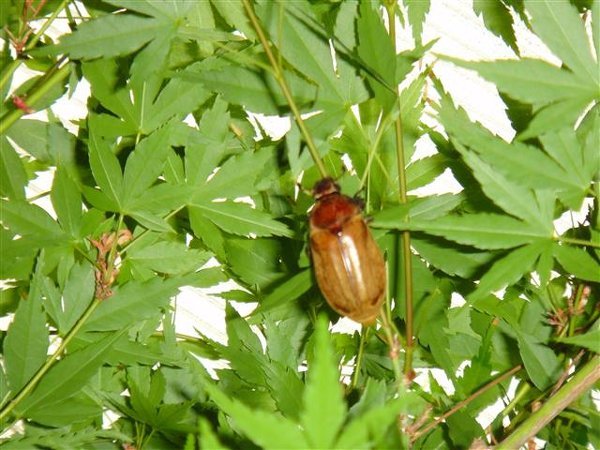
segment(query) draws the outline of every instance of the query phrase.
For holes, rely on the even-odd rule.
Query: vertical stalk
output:
[[[406,230],[401,232],[401,243],[404,273],[405,289],[405,310],[406,340],[404,366],[404,373],[406,381],[411,379],[413,352],[414,348],[413,329],[413,285],[410,235],[410,231]],[[403,141],[403,135],[400,98],[399,92],[397,92],[398,104],[398,116],[394,125],[395,130],[397,161],[397,166],[399,186],[399,200],[401,204],[407,204],[407,190],[405,153]],[[397,5],[395,0],[386,2],[385,6],[388,18],[389,30],[389,35],[395,50],[396,35],[395,14]]]
[[[292,96],[291,91],[285,79],[282,68],[272,51],[265,33],[249,1],[250,0],[242,0],[245,9],[255,31],[263,47],[271,65],[274,71],[274,75],[293,114],[297,124],[306,142],[308,149],[315,164],[322,178],[328,177],[327,171],[319,155],[318,151],[310,133]]]

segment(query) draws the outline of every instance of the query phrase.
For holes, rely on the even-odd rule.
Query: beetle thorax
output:
[[[322,229],[326,229],[335,234],[340,232],[344,224],[351,218],[360,213],[358,205],[349,197],[336,193],[332,193],[321,198],[316,204],[311,214],[310,220],[311,226]]]

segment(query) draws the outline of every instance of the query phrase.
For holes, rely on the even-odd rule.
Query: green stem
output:
[[[522,422],[516,430],[496,447],[496,450],[510,450],[519,448],[535,435],[553,419],[574,401],[592,387],[600,378],[600,356],[596,355],[580,369],[575,374],[570,381],[566,384],[552,397],[548,399],[540,409],[530,415],[527,419]]]
[[[410,230],[401,231],[403,265],[404,271],[406,341],[404,365],[404,374],[407,379],[411,378],[413,354],[414,349],[413,326],[414,311],[413,304],[413,288],[411,240]],[[395,122],[396,154],[399,188],[399,200],[401,204],[407,204],[407,186],[406,173],[405,150],[404,148],[400,98],[399,93],[397,93],[398,103],[398,116]],[[388,16],[389,34],[394,49],[396,40],[395,14],[397,2],[386,2],[385,8]]]
[[[59,6],[57,7],[38,31],[30,40],[25,48],[25,51],[28,51],[35,47],[35,46],[41,37],[51,25],[53,21],[57,18],[59,13],[66,7],[70,0],[63,0]]]
[[[297,124],[306,142],[309,151],[314,162],[322,178],[328,177],[328,173],[319,155],[318,150],[295,102],[285,78],[281,67],[272,51],[266,36],[253,9],[248,0],[242,0],[249,18],[253,26],[269,60],[274,70],[274,75],[291,109]]]
[[[412,441],[416,440],[417,438],[435,428],[440,423],[464,407],[487,391],[503,381],[509,378],[522,369],[522,365],[518,365],[491,381],[457,404],[445,413],[424,427],[416,431],[411,437]]]
[[[362,326],[362,332],[360,336],[360,340],[358,353],[356,358],[356,362],[352,379],[351,385],[351,389],[355,389],[357,385],[361,366],[364,353],[364,349],[368,336],[371,326],[366,326],[368,327]]]
[[[583,246],[587,246],[595,248],[600,248],[600,243],[595,243],[590,241],[574,238],[562,237],[558,237],[554,239],[556,240],[563,243],[564,243]]]
[[[43,365],[19,392],[0,412],[0,423],[4,423],[4,419],[8,416],[19,403],[28,396],[64,351],[68,345],[97,307],[102,301],[95,298],[73,327],[65,336],[61,343],[54,353],[47,359]]]
[[[57,84],[69,75],[71,69],[68,63],[52,73],[53,69],[48,72],[52,74],[36,89],[31,93],[27,95],[27,102],[30,107],[32,107]],[[18,120],[24,113],[24,111],[20,109],[14,109],[5,114],[0,120],[0,134],[4,134],[12,124]]]
[[[23,50],[28,51],[35,47],[36,44],[57,17],[60,12],[64,9],[70,0],[63,0],[63,2],[57,7],[38,31],[34,34]],[[0,79],[0,91],[2,89],[14,73],[21,65],[24,61],[24,59],[15,59],[7,66]]]

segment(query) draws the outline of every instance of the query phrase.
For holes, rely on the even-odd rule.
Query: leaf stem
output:
[[[35,47],[36,44],[57,17],[60,12],[66,7],[70,0],[63,0],[61,4],[57,7],[38,31],[34,34],[23,50],[28,51]],[[0,91],[3,88],[10,78],[25,60],[23,59],[15,59],[9,64],[3,72],[0,78]]]
[[[264,31],[253,9],[248,0],[242,0],[244,7],[271,64],[274,70],[274,75],[291,109],[297,124],[306,142],[309,151],[314,162],[322,178],[328,177],[328,173],[319,155],[318,150],[295,102],[285,78],[281,67],[272,51]]]
[[[35,374],[19,392],[0,412],[0,424],[8,416],[19,403],[29,395],[43,377],[54,364],[64,351],[73,338],[78,332],[102,301],[96,297],[90,304],[85,311],[72,328],[66,335],[56,350],[45,362]]]
[[[413,285],[411,241],[410,231],[405,230],[401,232],[403,265],[404,271],[406,340],[404,366],[404,374],[407,379],[411,379],[412,365],[414,347],[413,330],[413,320],[414,316],[413,299]],[[405,151],[404,147],[400,97],[396,87],[396,93],[398,101],[398,116],[395,121],[395,129],[398,179],[399,187],[399,198],[400,204],[407,204],[407,189]],[[385,7],[388,16],[389,34],[394,50],[396,47],[396,28],[395,23],[397,2],[386,2]]]
[[[554,396],[550,398],[542,405],[540,409],[533,413],[525,420],[520,425],[514,432],[496,447],[497,450],[508,450],[519,448],[523,445],[559,414],[571,403],[593,386],[600,378],[600,356],[596,355],[579,370],[574,375],[571,380],[560,389]]]
[[[364,349],[368,336],[369,332],[371,328],[370,326],[362,326],[362,332],[360,335],[360,340],[358,353],[356,358],[356,362],[351,383],[351,389],[356,388],[358,381],[364,353]]]
[[[509,378],[516,373],[520,371],[523,367],[521,364],[514,367],[488,383],[460,402],[436,419],[424,427],[418,430],[411,436],[411,440],[414,441],[419,437],[433,429],[440,423],[461,409],[475,399],[487,391],[503,381]]]
[[[57,70],[56,71],[56,66],[50,69],[47,74],[48,76],[44,82],[39,85],[40,86],[31,93],[27,95],[27,102],[29,106],[34,106],[36,102],[37,102],[57,84],[66,78],[69,74],[71,69],[70,64],[67,63]],[[25,112],[21,109],[16,108],[10,111],[0,119],[0,134],[4,134],[19,118],[23,116]]]
[[[600,243],[597,243],[590,241],[575,238],[561,237],[557,237],[556,240],[560,242],[570,244],[582,246],[587,246],[595,248],[600,248]]]

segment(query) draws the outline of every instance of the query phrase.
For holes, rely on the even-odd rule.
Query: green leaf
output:
[[[576,98],[592,100],[597,94],[595,85],[582,83],[581,79],[568,70],[562,69],[544,61],[535,59],[505,60],[471,62],[450,58],[450,60],[460,66],[477,71],[481,76],[495,84],[500,91],[519,101],[536,104],[546,104],[564,100]]]
[[[580,248],[564,245],[555,244],[553,248],[554,255],[562,267],[570,274],[580,279],[600,283],[600,264],[587,252]]]
[[[52,204],[58,217],[58,220],[64,230],[72,236],[79,236],[80,225],[82,214],[82,201],[78,186],[71,178],[70,174],[60,166],[55,173],[51,193]]]
[[[94,298],[95,285],[94,268],[87,262],[73,264],[63,291],[61,300],[62,310],[59,319],[59,329],[64,336],[75,324]]]
[[[566,337],[562,337],[556,338],[556,341],[559,342],[586,348],[595,353],[600,353],[600,320],[597,320],[588,331],[584,334],[580,334],[572,336]]]
[[[13,200],[25,200],[25,187],[27,183],[27,176],[21,160],[16,152],[9,143],[4,135],[0,139],[0,194]]]
[[[114,289],[114,294],[102,302],[82,328],[86,331],[107,331],[121,329],[140,321],[157,315],[161,309],[168,305],[171,297],[178,293],[178,287],[186,284],[186,278],[180,277],[164,280],[157,278],[145,282],[133,281]]]
[[[108,145],[102,138],[98,136],[94,129],[90,130],[89,145],[89,159],[91,170],[98,185],[104,194],[116,205],[121,208],[121,197],[123,181],[123,177],[120,164],[117,158]]]
[[[543,134],[556,128],[556,124],[559,123],[563,126],[573,126],[584,111],[591,103],[589,98],[576,97],[553,103],[539,110],[526,129],[518,135],[518,140],[523,141],[537,136]]]
[[[181,274],[193,271],[200,268],[205,263],[208,258],[207,253],[197,250],[188,248],[185,244],[177,242],[165,241],[160,241],[148,246],[133,246],[128,253],[127,259],[137,265],[148,268],[157,272],[168,274]]]
[[[359,44],[357,48],[359,56],[369,69],[367,77],[370,86],[375,93],[375,97],[386,112],[393,106],[396,99],[396,94],[390,87],[395,86],[396,82],[395,77],[396,70],[395,63],[395,50],[380,16],[380,9],[369,2],[359,2],[359,17],[357,21],[357,32]]]
[[[7,132],[7,136],[26,152],[42,162],[47,163],[69,165],[74,163],[74,149],[75,139],[62,125],[30,119],[26,120],[20,120],[13,124]]]
[[[538,342],[530,335],[521,332],[517,329],[518,342],[520,354],[527,372],[531,380],[538,389],[543,391],[551,385],[556,379],[560,373],[560,362],[553,351],[548,347]]]
[[[298,425],[278,415],[263,410],[250,408],[237,400],[229,398],[213,385],[209,383],[204,386],[212,399],[222,411],[233,419],[235,428],[245,435],[252,441],[263,448],[276,450],[284,448],[289,449],[307,449],[309,445]]]
[[[228,261],[232,269],[240,278],[244,282],[251,286],[257,286],[264,290],[272,283],[278,280],[284,275],[281,271],[280,259],[282,250],[281,243],[274,239],[267,238],[253,239],[243,239],[239,238],[235,239],[230,237],[224,243]]]
[[[589,177],[586,172],[583,150],[573,130],[568,128],[563,129],[545,134],[539,137],[547,153],[564,169],[565,173],[569,175],[572,180],[573,185],[579,185],[581,192],[586,190],[596,174]]]
[[[531,24],[534,31],[552,51],[558,57],[584,82],[599,85],[599,76],[596,63],[591,53],[590,44],[583,22],[576,8],[566,0],[525,0],[525,6],[531,17]]]
[[[423,26],[426,16],[430,10],[431,2],[430,0],[409,0],[405,2],[408,12],[408,20],[411,26],[413,38],[418,47],[422,42],[422,38]]]
[[[122,119],[124,122],[111,118],[112,128],[121,128],[113,131],[118,136],[123,134],[125,130],[130,129],[132,134],[138,131],[140,125],[139,120],[139,106],[132,103],[131,94],[127,86],[123,86],[120,80],[121,75],[116,61],[112,59],[100,59],[82,64],[82,71],[86,79],[90,82],[92,94],[102,105]],[[89,118],[91,131],[99,136],[112,135],[106,129],[108,115],[96,115],[90,114]]]
[[[226,202],[214,202],[206,204],[192,204],[198,211],[220,228],[230,233],[238,235],[247,235],[251,233],[261,237],[275,235],[291,237],[292,233],[284,224],[273,219],[269,214],[255,209],[244,203]]]
[[[343,449],[354,448],[352,449],[365,448],[378,448],[377,444],[385,435],[391,425],[397,421],[400,413],[406,407],[407,399],[394,399],[383,404],[368,409],[346,425],[340,434],[334,448]]]
[[[532,191],[506,178],[492,169],[492,167],[485,163],[475,154],[465,151],[461,153],[465,162],[471,167],[474,176],[480,183],[484,192],[489,198],[506,212],[526,221],[540,226],[540,228],[544,228],[551,232],[552,228],[552,216],[544,218],[537,207],[537,203]]]
[[[198,437],[200,448],[204,449],[219,450],[225,450],[229,449],[222,444],[213,430],[209,422],[205,419],[201,417],[199,420],[199,433]],[[189,450],[196,450],[193,448]]]
[[[145,192],[157,179],[162,172],[164,164],[170,149],[169,142],[169,134],[173,128],[167,124],[141,141],[136,148],[128,158],[125,167],[122,186],[122,196],[120,202],[123,206],[123,208],[127,208],[131,201]]]
[[[510,248],[533,242],[537,240],[551,239],[552,235],[547,231],[508,216],[495,214],[480,213],[460,216],[449,216],[441,217],[432,222],[428,221],[413,220],[408,224],[402,224],[400,220],[396,226],[401,229],[408,229],[421,231],[455,241],[462,244],[470,245],[482,249],[495,249]]]
[[[482,15],[486,28],[499,37],[518,54],[519,52],[513,27],[513,19],[509,9],[500,1],[474,0],[473,5],[473,10],[478,15]]]
[[[46,324],[46,318],[42,306],[42,299],[41,284],[43,275],[42,270],[44,260],[43,252],[38,258],[37,265],[31,283],[29,294],[26,299],[21,299],[12,322],[8,329],[3,345],[4,364],[9,385],[13,396],[19,392],[43,364],[46,360],[49,341],[49,334]]]
[[[58,44],[41,52],[52,55],[68,53],[72,59],[92,59],[100,57],[108,58],[132,53],[162,33],[174,34],[174,26],[169,21],[143,17],[127,14],[109,14],[80,24],[76,32],[65,35]]]
[[[126,330],[125,328],[120,331],[111,334],[84,349],[69,354],[52,367],[42,379],[37,387],[19,406],[19,411],[34,415],[37,409],[43,409],[49,403],[57,403],[81,391],[102,364],[106,353],[110,350],[112,345]]]
[[[14,234],[18,234],[24,237],[30,236],[44,241],[50,244],[64,236],[62,231],[58,225],[45,210],[36,205],[22,201],[10,201],[2,200],[0,203],[0,216],[4,226],[8,228]]]
[[[284,307],[298,298],[310,289],[313,285],[311,269],[305,269],[284,282],[278,286],[271,292],[262,299],[258,307],[252,314],[255,315],[265,313],[280,307]]]
[[[419,159],[410,163],[406,170],[407,185],[407,189],[410,190],[416,189],[429,183],[444,172],[447,167],[447,157],[439,153],[432,156]]]
[[[301,421],[307,438],[312,448],[330,448],[335,440],[339,430],[345,419],[347,408],[343,398],[343,392],[337,365],[335,361],[325,318],[321,315],[315,327],[313,356],[309,363],[309,370],[307,383],[303,398],[304,407],[301,416]]]
[[[61,427],[84,422],[94,419],[102,415],[102,407],[98,400],[85,393],[81,393],[66,399],[61,399],[57,401],[50,401],[35,408],[34,410],[27,413],[28,418],[36,422],[47,426],[56,427]]]
[[[217,173],[204,185],[198,187],[191,201],[193,204],[211,201],[216,198],[220,198],[235,199],[242,196],[252,195],[256,192],[255,181],[258,175],[263,171],[266,164],[271,155],[269,149],[264,149],[256,152],[245,152],[239,155],[231,157],[222,165]]]
[[[525,274],[529,273],[540,255],[540,253],[551,246],[550,240],[536,242],[519,248],[513,251],[504,257],[496,261],[487,273],[481,279],[475,291],[469,295],[470,300],[474,300],[503,287],[514,284]]]
[[[506,177],[525,186],[544,189],[555,188],[562,190],[567,190],[579,186],[572,184],[571,179],[557,163],[543,152],[535,147],[518,142],[509,143],[493,135],[486,129],[470,121],[463,109],[454,109],[447,97],[442,103],[440,118],[447,132],[452,138],[478,153],[482,160],[502,173]]]

